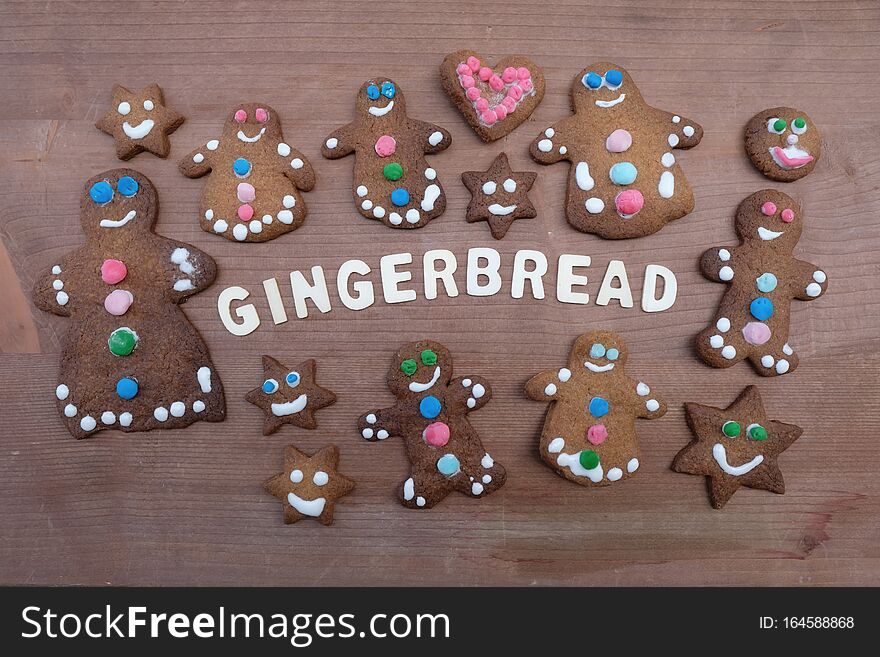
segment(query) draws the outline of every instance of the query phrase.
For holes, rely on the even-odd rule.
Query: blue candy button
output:
[[[436,397],[431,395],[432,396],[427,396],[422,399],[419,406],[420,414],[427,419],[434,419],[439,415],[442,407],[440,402]]]
[[[601,86],[602,82],[602,77],[594,72],[590,71],[581,79],[584,85],[591,89],[597,89]]]
[[[119,397],[125,400],[132,400],[138,393],[139,387],[137,381],[132,378],[121,378],[116,385],[116,391]]]
[[[371,100],[375,100],[379,98],[380,92],[379,88],[376,84],[372,84],[368,86],[366,91],[367,95]]]
[[[604,416],[609,412],[610,406],[606,399],[599,397],[594,397],[590,400],[589,407],[589,412],[593,417],[600,418]]]
[[[601,358],[605,356],[606,352],[605,346],[599,343],[594,343],[590,350],[590,357],[595,358]]]
[[[751,302],[750,307],[750,312],[753,317],[760,321],[765,321],[773,315],[774,310],[772,302],[767,297],[758,297]]]
[[[122,176],[117,183],[117,189],[123,196],[132,197],[136,195],[140,186],[135,179],[129,176]]]
[[[755,280],[758,290],[764,293],[768,293],[774,290],[777,286],[778,282],[776,276],[769,272],[765,272]]]
[[[613,86],[619,86],[622,82],[623,76],[621,71],[617,70],[610,70],[605,73],[605,80],[608,85]]]
[[[631,184],[636,180],[637,174],[637,169],[631,162],[621,162],[612,166],[609,174],[612,182],[618,185],[627,185]]]
[[[607,350],[606,356],[608,360],[613,361],[617,360],[619,356],[619,350],[615,348],[612,348]]]
[[[247,159],[239,158],[234,161],[233,166],[234,173],[238,176],[243,177],[249,174],[251,170],[251,163]]]
[[[452,454],[445,454],[436,463],[437,468],[440,473],[446,476],[450,476],[455,474],[460,471],[460,463],[457,457]]]
[[[92,186],[89,191],[90,198],[96,203],[101,204],[107,203],[112,200],[113,194],[113,189],[109,183],[105,181],[99,181]]]
[[[403,188],[398,188],[393,190],[391,194],[391,200],[394,205],[400,207],[409,204],[410,196],[407,190]]]

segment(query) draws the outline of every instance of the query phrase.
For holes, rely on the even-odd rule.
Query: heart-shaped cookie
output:
[[[484,57],[471,50],[460,50],[445,57],[440,67],[440,74],[444,89],[480,138],[487,142],[496,140],[508,134],[525,121],[540,103],[544,96],[545,84],[543,73],[531,59],[518,55],[507,56],[491,67]]]

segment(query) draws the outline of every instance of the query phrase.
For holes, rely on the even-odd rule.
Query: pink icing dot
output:
[[[466,62],[467,64],[473,72],[477,72],[480,68],[480,60],[473,56],[469,56]]]
[[[604,442],[607,438],[608,434],[607,429],[604,424],[596,424],[589,427],[587,433],[587,440],[594,445],[598,445]]]
[[[489,85],[492,90],[496,91],[501,91],[504,87],[504,83],[502,79],[497,75],[492,75],[489,81]]]
[[[475,105],[477,110],[481,113],[489,109],[489,104],[487,99],[481,97],[476,101]]]
[[[249,183],[239,183],[237,189],[237,198],[242,203],[249,203],[255,200],[255,187]]]
[[[532,90],[533,86],[531,79],[520,79],[519,85],[524,92],[528,92]]]
[[[771,336],[771,330],[767,325],[761,322],[749,322],[742,329],[743,336],[746,342],[753,345],[762,345],[768,342]]]
[[[782,221],[787,222],[785,223],[790,223],[794,220],[795,216],[793,210],[789,208],[787,208],[782,211],[781,216]]]
[[[381,157],[387,157],[393,154],[396,149],[396,140],[389,135],[382,135],[377,141],[375,145],[375,152]]]
[[[460,75],[470,75],[472,71],[470,67],[465,63],[461,63],[457,68],[457,73]]]
[[[507,108],[502,104],[494,106],[493,110],[496,114],[498,120],[503,120],[507,115]]]
[[[510,113],[514,111],[516,107],[516,101],[512,97],[508,96],[501,101],[501,105],[505,107],[508,113]]]
[[[268,120],[268,111],[263,108],[257,108],[255,111],[255,117],[257,121],[263,123]]]
[[[529,69],[525,67],[519,67],[517,70],[517,77],[521,80],[529,79],[531,76]]]
[[[242,204],[237,211],[238,216],[241,221],[250,221],[254,215],[254,211],[253,207],[249,204]]]
[[[105,310],[109,313],[115,316],[120,316],[125,314],[133,302],[133,296],[130,291],[118,289],[109,293],[106,297],[104,303]]]
[[[771,201],[766,201],[761,207],[761,212],[766,216],[771,216],[775,214],[777,210],[777,206]]]
[[[488,125],[492,125],[497,122],[498,118],[494,110],[487,110],[481,113],[481,117],[482,121]]]
[[[445,445],[448,443],[450,435],[450,429],[444,422],[434,422],[426,427],[423,433],[423,438],[427,444],[436,447],[440,447]]]
[[[236,122],[241,123],[245,122],[247,119],[247,112],[242,109],[238,109],[234,114],[234,118]]]
[[[505,83],[510,83],[517,79],[517,72],[516,68],[512,67],[508,67],[504,69],[502,74],[502,78]]]
[[[469,100],[474,101],[480,98],[481,94],[479,89],[475,87],[472,87],[467,89],[466,95]]]
[[[615,200],[617,212],[621,215],[631,216],[639,212],[644,207],[644,198],[641,192],[635,189],[628,189],[618,194]]]
[[[522,98],[523,94],[523,90],[517,85],[513,85],[508,89],[507,93],[508,97],[513,98],[514,101],[518,101]]]
[[[460,82],[461,86],[466,89],[473,88],[475,84],[475,78],[469,75],[461,76]]]
[[[609,152],[616,153],[624,152],[629,149],[632,144],[632,137],[631,133],[624,129],[616,129],[606,138],[606,148]]]
[[[481,67],[478,74],[480,79],[483,81],[489,80],[492,75],[492,70],[488,67]]]
[[[101,278],[106,284],[114,285],[122,281],[127,276],[127,267],[122,261],[115,259],[105,259],[101,267]]]

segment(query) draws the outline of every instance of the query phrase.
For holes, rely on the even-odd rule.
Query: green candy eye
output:
[[[400,368],[407,376],[412,376],[417,369],[418,365],[414,359],[406,359],[401,363]]]
[[[806,123],[805,119],[801,117],[797,117],[791,124],[792,132],[798,135],[802,134],[806,132]]]
[[[768,434],[766,429],[762,426],[758,424],[754,423],[749,425],[747,429],[747,433],[750,439],[758,441],[763,441],[768,438]]]
[[[739,423],[735,421],[726,421],[722,426],[722,431],[725,436],[733,438],[739,436],[741,431],[741,427]]]
[[[781,134],[785,131],[786,127],[786,120],[779,118],[771,118],[768,122],[767,129],[771,132],[777,134]]]
[[[431,350],[423,350],[420,356],[421,360],[424,365],[435,365],[437,362],[437,357],[436,353]]]

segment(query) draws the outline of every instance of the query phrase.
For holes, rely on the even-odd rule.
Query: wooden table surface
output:
[[[630,0],[386,3],[273,2],[0,2],[0,308],[0,584],[235,585],[533,585],[839,585],[880,584],[880,493],[877,275],[880,240],[880,82],[880,6],[875,2],[644,2]],[[167,161],[142,153],[129,163],[155,181],[163,204],[157,232],[197,245],[215,258],[221,273],[213,287],[186,303],[186,313],[206,339],[227,392],[228,418],[222,425],[200,423],[183,430],[133,434],[108,431],[78,443],[62,427],[53,398],[61,345],[70,321],[35,310],[29,298],[35,275],[85,240],[79,226],[79,189],[89,175],[122,165],[94,122],[107,108],[113,83],[138,88],[154,80],[164,88],[168,105],[186,115]],[[567,165],[541,167],[528,158],[527,145],[544,126],[568,114],[569,83],[581,68],[602,59],[627,67],[650,104],[694,118],[706,129],[700,147],[677,156],[695,191],[696,211],[647,238],[614,242],[574,231],[562,217]],[[702,365],[693,352],[693,337],[710,320],[724,287],[702,278],[696,264],[705,247],[735,242],[732,219],[738,201],[762,187],[780,188],[803,204],[807,219],[798,254],[827,271],[831,289],[820,301],[793,304],[791,340],[802,362],[793,375],[763,380],[745,362],[724,372]],[[481,373],[494,384],[495,398],[471,418],[490,451],[509,471],[505,488],[480,502],[454,494],[428,513],[405,510],[395,498],[408,469],[401,442],[367,443],[353,429],[361,412],[392,402],[383,380],[393,352],[403,342],[430,336],[451,347],[458,374]],[[546,405],[525,399],[521,386],[533,372],[562,365],[577,334],[602,326],[620,332],[631,349],[629,369],[671,401],[664,419],[638,423],[644,460],[638,478],[593,491],[563,481],[540,462],[536,446]],[[224,117],[237,103],[260,99],[281,114],[286,140],[302,150],[317,168],[318,184],[305,198],[310,210],[303,228],[265,244],[235,244],[199,230],[196,212],[203,181],[186,180],[176,169],[176,159],[218,134]],[[454,146],[430,160],[448,189],[448,211],[423,230],[397,231],[359,217],[351,197],[352,158],[330,162],[319,155],[323,137],[352,118],[355,90],[370,75],[390,75],[407,94],[409,115],[449,128]],[[425,300],[418,266],[413,266],[418,301],[355,312],[344,308],[331,284],[332,312],[289,321],[273,327],[260,281],[276,275],[289,296],[288,272],[322,264],[331,280],[342,261],[357,257],[371,265],[375,284],[381,255],[448,247],[463,264],[474,245],[500,250],[505,287],[494,297]],[[746,384],[758,384],[771,417],[803,426],[805,435],[779,459],[788,487],[784,496],[742,488],[722,512],[710,508],[703,478],[671,472],[671,459],[690,438],[681,406],[685,399],[726,406]],[[506,139],[487,145],[478,140],[442,92],[436,69],[445,53],[472,47],[492,58],[522,52],[544,67],[547,95],[530,120]],[[552,260],[562,252],[592,255],[588,291],[595,296],[608,260],[623,259],[638,296],[646,263],[664,264],[678,274],[679,301],[667,312],[558,303],[550,286],[546,300],[510,297],[512,255],[520,248],[540,249]],[[282,525],[280,504],[262,491],[260,482],[280,469],[282,447],[290,442],[309,452],[332,441],[341,447],[341,467],[359,486],[337,506],[335,525]],[[823,130],[823,157],[813,173],[795,184],[772,184],[743,156],[742,128],[753,113],[776,104],[803,108]],[[338,403],[320,412],[314,432],[287,426],[271,437],[261,436],[262,412],[242,399],[261,380],[263,352],[290,362],[316,357],[320,382],[339,393]],[[491,240],[486,225],[464,223],[468,195],[459,172],[484,168],[503,149],[515,168],[540,174],[531,196],[539,217],[516,223],[503,241]],[[230,284],[250,289],[264,323],[249,337],[232,337],[217,318],[216,296]]]

